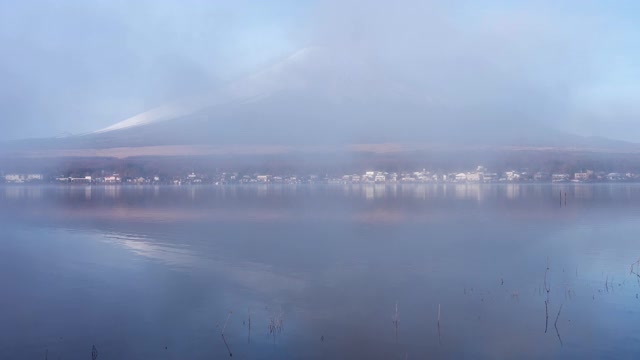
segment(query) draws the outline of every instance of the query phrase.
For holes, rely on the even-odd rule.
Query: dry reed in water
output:
[[[224,335],[224,332],[228,323],[230,317],[232,313],[232,311],[230,310],[227,318],[221,332],[221,335]]]
[[[275,344],[275,336],[283,331],[284,327],[283,320],[283,314],[281,310],[280,313],[276,315],[272,315],[269,322],[268,326],[268,330],[269,334],[273,336],[273,340]]]
[[[441,333],[440,329],[441,307],[439,303],[438,306],[438,319],[437,323],[438,331],[438,337],[439,345],[441,345]]]
[[[546,316],[545,317],[545,333],[547,333],[548,327],[548,302],[549,301],[545,300],[545,312]]]
[[[559,331],[557,327],[557,322],[559,318],[563,305],[562,303],[561,305],[558,312],[556,319],[554,323],[554,325],[558,338],[560,342],[561,346],[563,346],[563,344],[560,336]]]
[[[550,286],[548,283],[547,277],[550,270],[548,256],[547,258],[547,264],[544,277],[544,287],[547,294],[547,300],[549,300]]]
[[[395,335],[396,341],[397,343],[398,337],[399,319],[398,305],[396,301],[395,307],[395,311],[394,315],[392,319],[392,322],[395,326]]]

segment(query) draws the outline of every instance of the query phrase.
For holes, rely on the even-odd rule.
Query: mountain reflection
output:
[[[0,193],[5,204],[0,210],[6,212],[8,216],[17,215],[34,220],[57,219],[67,221],[107,221],[118,222],[139,221],[156,222],[205,221],[224,222],[245,221],[266,222],[275,221],[286,222],[308,220],[320,221],[327,220],[392,223],[429,221],[450,216],[470,216],[474,214],[500,211],[501,204],[509,203],[510,211],[504,217],[535,217],[539,218],[571,216],[578,209],[588,209],[588,203],[596,194],[602,201],[630,205],[630,194],[639,192],[639,186],[618,187],[611,185],[594,186],[576,185],[523,185],[515,184],[495,185],[473,184],[417,185],[402,184],[398,185],[370,184],[372,185],[280,186],[263,185],[253,186],[188,186],[182,187],[160,186],[59,186],[3,186]],[[557,214],[548,211],[563,205],[565,196],[570,205],[565,212]],[[347,199],[348,208],[336,206],[332,199]]]

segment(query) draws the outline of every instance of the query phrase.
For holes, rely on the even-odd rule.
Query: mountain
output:
[[[142,148],[183,147],[252,148],[256,153],[275,147],[283,151],[328,151],[345,148],[392,149],[408,150],[443,148],[539,148],[635,151],[640,148],[635,144],[600,138],[588,138],[559,132],[532,121],[512,121],[523,114],[505,112],[499,109],[473,108],[464,104],[429,94],[384,72],[373,62],[320,48],[307,48],[253,75],[232,83],[216,92],[176,101],[134,116],[89,134],[18,142],[13,148],[62,151],[66,154],[81,154],[88,149],[100,150],[126,148],[132,156],[142,154],[135,150]]]

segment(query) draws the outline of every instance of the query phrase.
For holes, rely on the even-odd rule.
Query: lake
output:
[[[283,185],[159,187],[149,186],[0,186],[0,359],[89,359],[94,345],[99,359],[219,359],[231,357],[242,359],[422,359],[426,358],[521,359],[560,358],[638,358],[640,354],[640,202],[640,184],[481,184],[443,184],[435,185]]]

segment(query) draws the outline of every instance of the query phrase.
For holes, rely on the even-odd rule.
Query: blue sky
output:
[[[412,83],[427,95],[459,106],[486,110],[488,114],[502,113],[519,114],[504,120],[516,123],[538,121],[552,127],[585,135],[597,135],[640,142],[640,130],[635,129],[640,111],[640,32],[636,23],[640,18],[640,5],[634,1],[488,1],[399,1],[394,3],[363,1],[102,1],[0,1],[0,45],[3,49],[0,65],[0,139],[53,136],[65,133],[81,133],[99,129],[174,99],[209,92],[309,46],[323,46],[350,57],[376,63],[370,77],[390,77]]]

